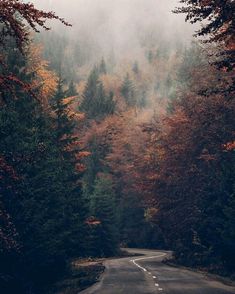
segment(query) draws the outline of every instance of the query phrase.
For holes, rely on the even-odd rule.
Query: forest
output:
[[[203,269],[219,275],[235,278],[235,115],[235,72],[235,2],[231,0],[184,0],[180,1],[160,0],[137,0],[134,9],[130,1],[116,1],[111,5],[109,1],[70,1],[42,1],[0,0],[0,292],[4,294],[48,293],[46,289],[65,274],[71,261],[76,258],[103,258],[120,256],[122,247],[173,250],[173,262],[186,266]]]

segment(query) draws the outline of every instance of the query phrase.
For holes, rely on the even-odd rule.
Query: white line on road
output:
[[[138,261],[149,259],[157,258],[166,256],[168,254],[164,253],[156,256],[146,257],[138,258],[130,261],[132,262],[139,268],[146,272],[147,271],[144,267],[140,266],[137,262]]]
[[[136,258],[138,259],[131,260],[131,263],[132,261],[134,265],[146,272],[147,271],[144,267],[140,266],[137,262],[138,261],[149,259],[152,259],[166,256],[167,255],[166,253],[162,253],[162,254],[154,256],[148,257]],[[159,284],[157,283],[154,284],[156,285],[154,286],[159,287]],[[162,288],[158,288],[159,291],[163,291],[163,289]],[[153,276],[153,279],[156,279],[156,276]],[[150,272],[147,273],[151,274]]]
[[[137,263],[135,262],[137,261],[133,260],[132,261],[134,264],[135,265],[139,268],[146,272],[147,270],[143,267],[141,266]]]
[[[144,257],[135,259],[132,261],[138,261],[143,260],[156,258],[163,257],[167,255],[166,253],[162,253],[162,254],[154,256],[148,257]]]

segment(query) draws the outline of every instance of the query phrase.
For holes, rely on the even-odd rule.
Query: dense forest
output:
[[[63,276],[72,258],[110,257],[120,255],[120,247],[158,248],[173,250],[175,262],[192,267],[204,268],[218,274],[234,277],[235,271],[235,169],[235,130],[234,70],[235,56],[235,4],[233,0],[222,1],[180,1],[174,11],[174,18],[183,16],[195,31],[195,39],[184,38],[184,34],[168,38],[159,26],[138,24],[138,42],[132,40],[127,50],[98,46],[95,39],[78,32],[71,33],[73,25],[53,12],[46,12],[36,5],[17,0],[0,0],[0,293],[46,293],[45,287]],[[54,24],[60,29],[50,29],[50,24]]]

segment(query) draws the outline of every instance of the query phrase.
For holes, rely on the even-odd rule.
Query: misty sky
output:
[[[174,9],[179,1],[173,0],[34,0],[38,7],[49,10],[55,11],[59,16],[63,17],[68,21],[73,24],[73,28],[66,28],[66,31],[73,35],[83,36],[83,38],[92,39],[93,42],[104,51],[108,52],[111,48],[115,50],[129,50],[128,48],[138,47],[138,43],[141,36],[141,32],[147,32],[152,35],[161,42],[162,37],[166,40],[182,40],[186,42],[192,38],[193,30],[192,25],[185,23],[183,15],[176,15],[172,13],[172,9]]]

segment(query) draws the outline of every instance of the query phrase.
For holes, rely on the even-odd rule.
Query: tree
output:
[[[137,102],[138,107],[143,108],[145,108],[147,105],[147,93],[145,89],[143,89],[140,93],[138,99],[138,104]]]
[[[95,217],[100,223],[96,227],[95,231],[92,231],[90,238],[95,240],[95,244],[93,241],[92,256],[112,256],[116,254],[118,249],[117,221],[116,217],[115,202],[115,196],[112,182],[108,175],[99,175],[96,180],[93,193],[91,196],[91,215]]]
[[[103,75],[107,74],[106,64],[104,58],[102,58],[102,59],[99,66],[99,74],[105,74]]]
[[[21,248],[18,253],[13,246],[10,253],[5,254],[4,259],[0,256],[4,263],[1,267],[1,276],[8,275],[15,283],[4,281],[5,293],[10,293],[17,291],[21,293],[27,293],[33,289],[42,290],[42,279],[44,285],[55,279],[66,270],[67,258],[77,254],[85,254],[81,236],[85,235],[83,223],[85,219],[86,210],[81,197],[79,179],[81,170],[76,167],[80,164],[81,156],[74,130],[75,124],[68,108],[68,104],[64,100],[63,86],[60,78],[57,91],[51,107],[52,112],[43,108],[39,90],[34,89],[36,100],[20,88],[16,88],[17,99],[10,99],[11,92],[4,87],[1,92],[6,99],[0,110],[0,133],[1,139],[0,143],[1,165],[0,172],[5,175],[1,182],[0,195],[1,211],[2,215],[1,224],[2,235],[5,239],[3,245],[12,246],[16,243]],[[8,63],[16,73],[20,67],[21,81],[33,84],[37,74],[33,68],[29,67],[28,56],[22,55],[14,64]],[[9,48],[7,60],[11,61],[16,51]],[[11,290],[13,283],[17,289]],[[11,264],[10,270],[8,264]]]
[[[73,80],[71,80],[69,84],[68,90],[66,92],[66,96],[68,97],[77,96],[78,94],[76,87]]]
[[[97,68],[95,67],[91,72],[88,78],[88,79],[83,95],[83,99],[80,106],[80,110],[86,113],[86,116],[90,119],[98,120],[102,120],[104,118],[108,115],[113,113],[115,108],[115,103],[113,99],[113,95],[111,92],[109,96],[106,96],[106,94],[102,83],[99,79],[99,72]]]
[[[127,73],[125,78],[122,84],[121,89],[121,93],[125,99],[126,102],[128,106],[134,106],[136,105],[136,101],[134,87],[133,83],[130,78],[129,74]]]
[[[149,50],[147,54],[147,57],[149,64],[153,64],[152,63],[154,59],[154,55],[152,50]]]
[[[233,102],[226,99],[222,94],[202,96],[191,93],[177,101],[173,112],[152,127],[150,134],[151,158],[158,158],[154,165],[152,180],[153,193],[155,194],[157,212],[155,218],[163,231],[168,245],[174,248],[178,260],[189,265],[199,265],[215,267],[221,271],[231,266],[230,260],[232,259],[231,253],[232,247],[228,240],[233,234],[229,227],[232,221],[227,205],[232,206],[234,195],[233,187],[234,177],[234,163],[231,151],[227,152],[223,149],[224,142],[232,142],[232,126],[234,122],[234,109]],[[226,230],[227,239],[223,239],[222,235]],[[223,254],[225,247],[227,255]]]
[[[233,0],[223,1],[224,0],[214,1],[209,1],[201,0],[197,1],[189,0],[183,0],[180,2],[186,6],[182,7],[175,10],[176,13],[183,13],[187,14],[186,21],[190,21],[192,23],[200,22],[204,21],[204,24],[202,28],[195,33],[199,36],[208,37],[208,42],[216,42],[222,47],[221,56],[220,54],[221,59],[216,62],[220,67],[224,67],[230,70],[234,68],[235,61],[234,38],[234,34],[235,4]]]
[[[54,134],[48,124],[49,120],[43,115],[41,107],[38,102],[34,101],[28,95],[18,100],[7,105],[1,109],[1,128],[9,131],[1,134],[0,152],[4,154],[8,164],[12,165],[18,174],[20,179],[15,186],[15,192],[10,194],[6,191],[2,196],[3,202],[15,225],[22,246],[21,253],[18,260],[16,260],[12,267],[18,263],[24,262],[25,268],[19,273],[22,279],[26,284],[26,277],[35,283],[46,276],[48,280],[55,277],[57,273],[52,269],[55,265],[63,271],[65,264],[65,258],[62,235],[64,234],[62,227],[63,220],[64,194],[64,188],[62,185],[63,174],[60,168],[59,155],[59,151],[56,147]]]
[[[132,71],[137,75],[139,74],[139,66],[137,61],[135,61],[134,65],[133,63]]]
[[[30,30],[28,30],[28,26],[36,32],[39,32],[38,27],[41,27],[47,30],[49,29],[46,25],[46,21],[51,19],[55,19],[61,21],[65,26],[70,26],[70,24],[52,12],[45,12],[36,8],[33,4],[29,3],[23,3],[18,0],[9,1],[11,0],[4,0],[0,2],[0,22],[1,26],[0,33],[0,49],[5,48],[8,42],[8,39],[11,38],[16,42],[16,46],[22,53],[24,50],[24,46],[29,42],[30,38]],[[14,75],[9,71],[5,62],[4,56],[1,51],[0,56],[0,63],[1,67],[0,76],[0,86],[9,88],[16,84],[26,90],[28,87],[28,85],[22,82],[18,77]]]
[[[73,256],[77,254],[85,254],[85,244],[81,241],[85,235],[85,228],[84,224],[87,212],[86,206],[84,202],[84,198],[82,197],[81,186],[79,182],[81,175],[80,167],[82,158],[80,146],[78,142],[78,138],[76,135],[76,122],[73,113],[70,115],[69,106],[72,101],[65,98],[66,91],[63,90],[63,82],[61,78],[59,78],[57,89],[57,91],[54,97],[51,101],[51,106],[53,113],[53,130],[56,137],[56,144],[59,149],[60,155],[60,167],[63,172],[63,179],[61,182],[65,188],[64,195],[66,201],[64,205],[64,214],[65,218],[64,223],[66,227],[66,232],[67,238],[65,238],[65,247],[68,255]]]

